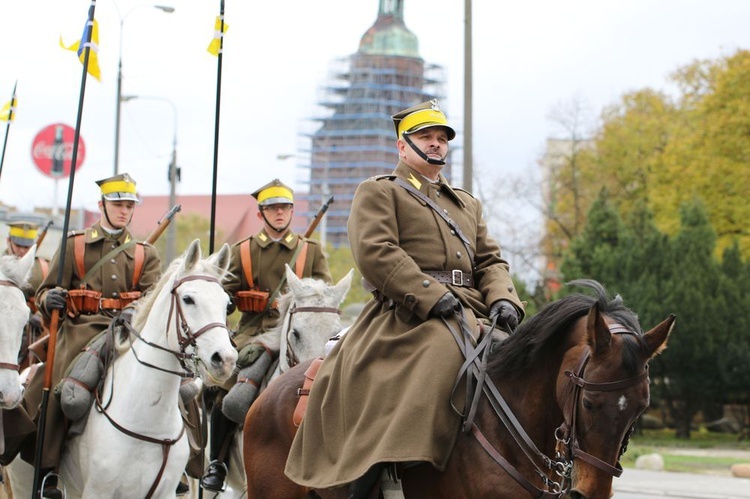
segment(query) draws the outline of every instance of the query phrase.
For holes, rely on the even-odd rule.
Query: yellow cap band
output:
[[[119,181],[114,181],[105,183],[100,186],[102,194],[105,195],[117,192],[120,192],[136,194],[136,186],[133,182]]]
[[[30,229],[25,229],[22,227],[10,227],[9,232],[9,236],[16,237],[26,239],[37,239],[38,230],[29,228]]]
[[[266,200],[270,198],[284,198],[289,199],[291,203],[293,200],[292,192],[288,189],[284,187],[278,186],[274,186],[263,190],[258,195],[257,200],[259,204]]]
[[[432,109],[423,109],[410,114],[404,118],[399,123],[398,130],[399,136],[420,125],[435,126],[448,126],[446,116],[441,111]]]

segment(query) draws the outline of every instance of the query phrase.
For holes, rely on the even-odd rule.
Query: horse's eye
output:
[[[583,402],[583,407],[587,410],[592,410],[593,406],[593,405],[588,399],[584,399]]]
[[[293,331],[292,329],[292,333],[296,341],[300,339],[300,334],[298,330],[294,329]]]
[[[191,296],[183,296],[182,299],[183,303],[188,305],[192,305],[196,303],[195,302]]]

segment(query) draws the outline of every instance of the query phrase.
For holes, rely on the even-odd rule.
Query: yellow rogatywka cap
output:
[[[258,202],[258,206],[263,206],[275,204],[293,204],[293,190],[284,184],[279,179],[275,179],[257,190],[251,194]]]
[[[100,188],[102,197],[107,200],[111,201],[124,200],[128,200],[136,202],[140,202],[136,189],[136,182],[126,173],[110,177],[96,182]]]
[[[456,135],[455,130],[448,125],[446,116],[441,110],[437,100],[432,98],[432,100],[413,106],[398,113],[392,116],[398,139],[403,134],[410,134],[429,127],[439,126],[445,129],[449,140],[453,140]]]
[[[9,230],[9,236],[12,242],[18,246],[29,247],[33,245],[36,241],[38,236],[38,225],[35,223],[24,221],[8,222]]]

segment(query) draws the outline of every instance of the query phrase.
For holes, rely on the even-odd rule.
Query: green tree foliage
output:
[[[210,220],[198,214],[193,213],[189,214],[178,213],[174,218],[171,223],[176,224],[175,257],[179,257],[187,249],[191,242],[197,238],[201,240],[201,248],[204,254],[208,254],[210,239]],[[168,227],[161,235],[154,245],[157,249],[162,260],[162,268],[165,269],[169,264],[165,257],[166,253],[166,244],[170,229]],[[217,230],[215,240],[216,242],[225,240],[222,232]],[[216,243],[214,248],[217,252],[221,245]]]

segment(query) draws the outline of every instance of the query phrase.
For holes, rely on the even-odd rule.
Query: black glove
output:
[[[459,303],[456,297],[452,293],[448,292],[444,294],[432,308],[430,311],[430,315],[436,317],[442,317],[449,316],[454,313],[457,308]]]
[[[34,313],[29,316],[29,318],[28,323],[31,328],[36,331],[41,331],[43,328],[43,323],[42,318],[38,313]]]
[[[64,312],[66,305],[67,290],[57,287],[59,288],[53,288],[48,291],[45,298],[45,306],[47,311],[58,310]]]
[[[230,296],[230,299],[227,305],[226,311],[226,315],[229,316],[233,313],[234,313],[237,307],[233,300]]]
[[[501,299],[492,304],[490,311],[489,317],[492,322],[497,317],[497,325],[511,332],[518,326],[519,320],[519,315],[513,304],[507,300]]]

